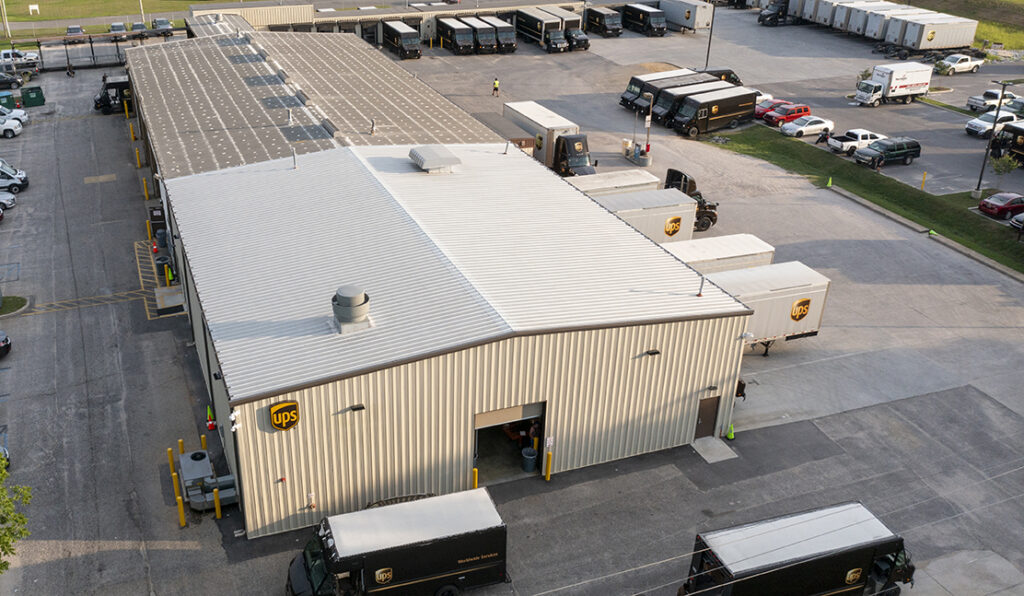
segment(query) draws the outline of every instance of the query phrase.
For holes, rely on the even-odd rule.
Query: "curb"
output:
[[[943,236],[929,234],[928,237],[953,250],[971,259],[1019,282],[1024,284],[1024,274],[1015,270]],[[851,192],[833,185],[829,189],[841,196],[857,203],[917,233],[927,234],[930,229],[890,211],[856,195]]]
[[[10,313],[0,315],[0,320],[8,318],[12,318],[19,315],[30,308],[33,303],[33,299],[30,297],[26,297],[26,303],[20,308]]]

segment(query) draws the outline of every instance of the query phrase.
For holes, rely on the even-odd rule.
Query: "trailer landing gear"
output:
[[[767,357],[770,348],[775,342],[775,340],[772,340],[768,341],[763,341],[759,343],[764,347],[764,350],[763,357]]]

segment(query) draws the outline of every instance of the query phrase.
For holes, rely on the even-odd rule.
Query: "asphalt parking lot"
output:
[[[752,352],[743,359],[748,399],[737,406],[736,459],[708,465],[689,446],[554,476],[549,484],[533,478],[491,488],[509,530],[511,584],[478,591],[482,594],[674,594],[683,577],[695,532],[845,500],[861,500],[895,530],[905,534],[919,570],[912,596],[1024,593],[1024,467],[1024,398],[1018,390],[1024,320],[1024,286],[906,227],[765,163],[655,129],[652,133],[654,174],[676,166],[696,176],[705,195],[722,202],[720,222],[709,234],[753,233],[777,247],[776,261],[800,259],[834,280],[821,335],[775,347],[768,359]],[[9,426],[14,482],[35,486],[30,529],[11,570],[0,577],[0,593],[264,593],[282,589],[288,562],[310,535],[307,530],[253,541],[235,536],[237,513],[230,508],[224,521],[191,515],[188,528],[178,529],[164,453],[179,438],[198,444],[198,411],[206,399],[184,318],[149,320],[139,299],[0,320],[16,344],[0,370],[0,421]],[[88,104],[102,71],[81,69],[74,80],[56,72],[40,78],[49,104],[17,140],[0,140],[0,155],[33,174],[33,184],[0,227],[0,246],[7,269],[19,273],[0,282],[5,293],[31,296],[36,304],[119,293],[139,286],[132,244],[145,238],[143,202],[124,118],[94,114]],[[604,169],[628,166],[616,149],[633,134],[634,116],[617,107],[617,96],[640,63],[702,64],[706,37],[690,35],[649,40],[628,34],[621,39],[595,40],[593,52],[552,57],[527,46],[512,56],[456,57],[436,49],[406,67],[473,114],[500,114],[503,101],[535,99],[582,124]],[[861,70],[871,51],[847,58],[843,44],[821,44],[794,28],[781,47],[775,30],[751,26],[753,12],[720,11],[711,63],[729,65],[759,88],[815,80],[818,66],[837,76]],[[490,80],[502,79],[502,98],[490,98]]]

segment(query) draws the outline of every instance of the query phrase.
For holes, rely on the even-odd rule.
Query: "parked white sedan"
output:
[[[987,138],[991,136],[993,132],[993,127],[997,131],[1001,131],[1004,126],[1008,123],[1013,123],[1021,120],[1016,114],[1000,112],[998,118],[998,122],[996,122],[996,115],[995,111],[990,111],[985,113],[980,116],[969,121],[965,126],[965,132],[969,135]]]
[[[16,197],[14,194],[7,192],[0,191],[0,208],[4,209],[8,209],[13,208],[17,204]]]
[[[21,134],[23,129],[20,121],[13,118],[5,117],[0,116],[0,118],[4,118],[0,122],[0,130],[3,136],[4,137],[9,139]]]
[[[788,136],[800,137],[811,134],[817,134],[834,130],[835,126],[833,121],[819,117],[810,115],[804,116],[793,121],[785,124],[781,128],[781,132]]]

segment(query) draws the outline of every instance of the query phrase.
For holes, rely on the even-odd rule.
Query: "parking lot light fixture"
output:
[[[716,5],[712,4],[712,12],[711,16],[712,20],[711,25],[709,29],[709,36],[707,44],[705,64],[704,67],[705,71],[708,68],[709,62],[711,45],[713,33],[714,24],[715,20],[715,6]]]
[[[998,121],[1005,93],[1007,87],[1015,85],[1015,83],[1008,81],[991,81],[995,84],[1000,85],[1000,93],[997,105],[995,110],[992,128],[984,153],[980,172],[976,188],[971,193],[972,198],[976,199],[980,199],[982,193],[981,189],[982,181],[989,154],[990,154],[993,141],[998,133]]]
[[[651,119],[653,107],[653,93],[647,92],[642,94],[642,96],[647,98],[649,104],[647,116],[645,120],[646,134],[645,153],[650,153],[650,135]]]

